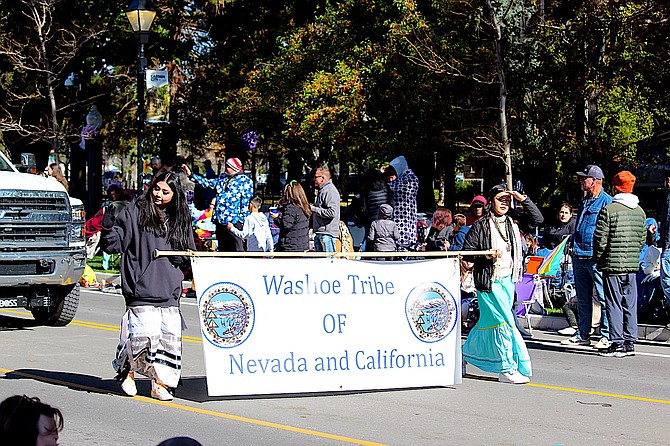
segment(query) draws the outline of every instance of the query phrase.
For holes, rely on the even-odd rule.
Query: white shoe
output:
[[[569,327],[571,326],[564,328],[557,331],[558,334],[568,336],[573,336],[576,334],[577,330],[573,327]]]
[[[136,384],[134,378],[134,372],[131,371],[121,383],[121,388],[124,393],[129,396],[137,396],[137,389]]]
[[[610,345],[610,341],[607,338],[603,337],[594,345],[595,350],[596,349],[599,350],[603,349],[607,349]]]
[[[521,374],[517,371],[506,373],[499,373],[499,382],[505,383],[520,384],[524,384],[530,382],[529,377]]]
[[[163,401],[169,401],[173,400],[173,396],[163,384],[159,383],[152,379],[151,397]]]

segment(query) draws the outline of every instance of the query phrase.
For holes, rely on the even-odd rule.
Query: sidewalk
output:
[[[530,317],[531,321],[532,330],[549,331],[554,332],[568,326],[567,322],[563,316],[553,316],[532,314]],[[638,339],[640,340],[667,343],[670,346],[670,329],[666,326],[648,325],[638,324]],[[520,318],[522,325],[527,328],[526,318]]]
[[[567,323],[564,317],[558,316],[541,315],[531,314],[530,319],[532,329],[542,331],[554,332],[567,327]],[[658,342],[670,344],[670,330],[667,326],[645,325],[638,325],[638,340]],[[119,286],[121,281],[119,274],[112,274],[96,272],[96,276],[99,282],[113,283]],[[183,281],[182,289],[190,288],[192,282],[188,281]],[[527,322],[525,318],[520,318],[521,325],[527,328]]]

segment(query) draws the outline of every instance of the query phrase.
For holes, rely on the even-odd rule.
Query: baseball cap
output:
[[[577,172],[577,175],[581,177],[590,177],[596,179],[602,180],[604,177],[603,171],[596,165],[587,165],[585,169],[582,171]]]

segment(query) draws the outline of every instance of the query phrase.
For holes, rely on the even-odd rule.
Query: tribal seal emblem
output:
[[[450,334],[459,319],[457,301],[446,288],[437,282],[427,282],[412,289],[407,298],[405,307],[407,320],[414,335],[421,341],[430,343],[440,341]]]
[[[219,348],[230,348],[238,346],[245,341],[253,329],[255,317],[253,302],[250,296],[243,288],[236,284],[228,282],[222,282],[210,286],[202,295],[200,306],[200,314],[202,322],[203,334],[208,341]]]

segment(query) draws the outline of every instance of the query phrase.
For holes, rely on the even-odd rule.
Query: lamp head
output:
[[[125,12],[135,34],[148,33],[151,27],[153,21],[156,15],[156,9],[150,0],[132,0]]]

